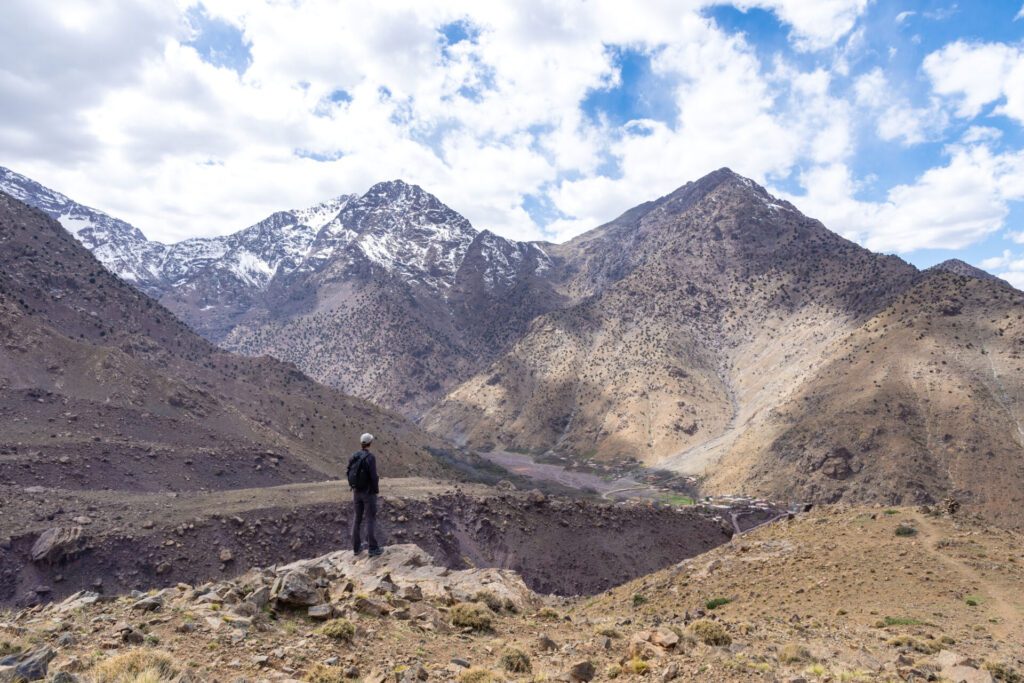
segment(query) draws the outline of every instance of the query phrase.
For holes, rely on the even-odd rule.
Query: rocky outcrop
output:
[[[76,526],[72,527],[57,527],[49,529],[41,534],[32,547],[31,555],[33,562],[45,562],[51,564],[55,564],[72,559],[86,549],[87,543],[82,527]]]

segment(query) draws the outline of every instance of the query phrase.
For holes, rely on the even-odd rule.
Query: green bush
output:
[[[719,597],[707,601],[705,604],[706,609],[713,610],[719,607],[727,604],[731,602],[731,598]]]

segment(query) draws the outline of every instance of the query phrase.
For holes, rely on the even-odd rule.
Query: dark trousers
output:
[[[354,519],[352,529],[352,542],[354,551],[358,552],[361,547],[361,529],[365,515],[367,529],[366,534],[369,549],[374,550],[379,548],[376,535],[377,495],[365,492],[353,491]]]

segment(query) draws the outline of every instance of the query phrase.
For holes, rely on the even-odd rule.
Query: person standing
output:
[[[366,538],[368,545],[368,555],[372,557],[381,555],[383,551],[379,546],[376,536],[377,499],[379,491],[379,481],[375,456],[370,449],[375,437],[371,434],[365,433],[360,438],[361,449],[350,457],[347,470],[348,481],[353,494],[354,520],[352,531],[353,552],[356,556],[362,551],[361,533],[364,517],[366,522]]]

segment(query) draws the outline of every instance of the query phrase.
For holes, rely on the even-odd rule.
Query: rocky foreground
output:
[[[833,508],[819,510],[742,535],[713,551],[590,598],[570,599],[536,595],[515,572],[493,569],[450,570],[433,565],[428,554],[412,544],[390,546],[381,558],[355,557],[348,551],[248,572],[233,579],[196,586],[184,585],[114,598],[83,591],[61,602],[0,615],[0,681],[37,680],[90,683],[121,682],[394,681],[605,680],[610,678],[718,681],[1020,681],[1024,667],[1024,569],[1020,565],[1021,537],[965,517],[929,509]]]

